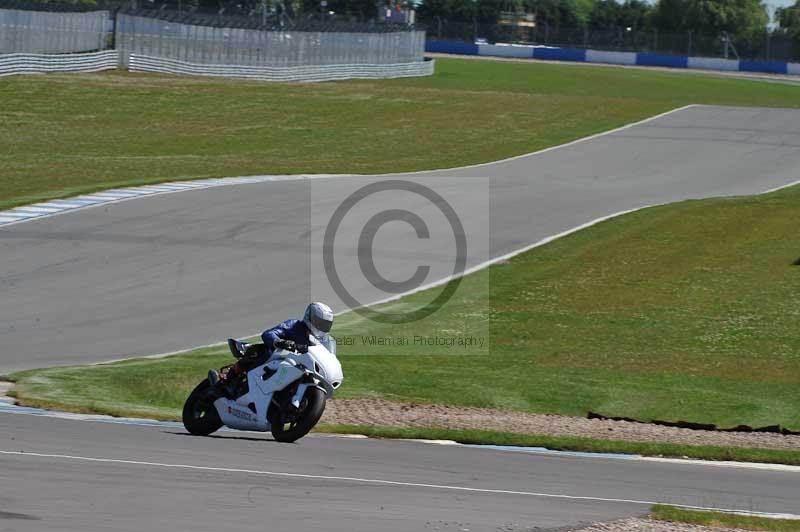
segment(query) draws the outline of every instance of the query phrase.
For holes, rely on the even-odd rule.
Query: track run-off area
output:
[[[196,438],[168,426],[130,426],[0,413],[0,526],[15,530],[165,530],[257,530],[527,530],[533,527],[559,527],[646,513],[651,502],[748,511],[795,513],[800,506],[797,472],[570,456],[547,456],[415,443],[312,436],[294,445],[277,445],[258,435],[223,432],[218,437]],[[314,233],[320,231],[311,211],[320,196],[336,203],[346,186],[404,178],[399,176],[335,176],[322,179],[290,179],[200,188],[115,201],[0,227],[0,372],[55,365],[88,363],[178,350],[257,332],[267,325],[298,313],[311,297],[309,258]],[[762,193],[800,180],[800,110],[691,106],[630,126],[544,151],[491,164],[412,174],[415,182],[459,189],[459,181],[487,184],[463,189],[461,202],[488,211],[488,225],[480,217],[465,222],[465,231],[488,231],[487,246],[470,252],[465,263],[470,269],[616,213],[685,199]],[[387,227],[384,237],[398,254],[418,240],[412,232]],[[397,262],[382,274],[404,278],[409,264]],[[435,263],[439,248],[420,249]],[[367,285],[357,295],[365,302],[372,300]]]

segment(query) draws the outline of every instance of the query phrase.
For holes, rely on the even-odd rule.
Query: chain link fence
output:
[[[482,39],[490,43],[514,43],[613,51],[646,52],[702,57],[741,59],[755,59],[781,61],[800,61],[800,43],[789,36],[776,31],[763,33],[746,38],[733,38],[724,34],[716,35],[699,34],[694,32],[670,33],[661,32],[656,29],[618,28],[597,29],[586,27],[573,28],[551,27],[546,24],[540,24],[535,27],[520,27],[509,25],[456,22],[440,20],[427,20],[422,23],[427,30],[429,39],[473,42]]]
[[[414,25],[382,22],[362,22],[352,21],[332,16],[321,18],[318,14],[311,16],[291,18],[274,13],[254,13],[248,14],[227,10],[223,13],[206,11],[201,9],[187,10],[163,9],[123,8],[118,12],[126,15],[191,25],[225,28],[248,29],[256,29],[274,31],[342,32],[361,33],[390,33],[415,31]]]

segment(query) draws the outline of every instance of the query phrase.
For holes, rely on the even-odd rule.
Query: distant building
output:
[[[530,13],[519,11],[501,11],[498,21],[499,25],[513,26],[521,28],[532,28],[536,27],[536,17],[534,13]]]
[[[404,24],[411,25],[415,24],[416,13],[414,9],[410,7],[404,7],[399,4],[389,5],[378,5],[378,22],[385,23]]]

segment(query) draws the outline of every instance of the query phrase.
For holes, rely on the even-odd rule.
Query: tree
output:
[[[496,23],[505,4],[503,0],[478,0],[476,8],[476,15],[478,22],[490,24],[494,24]]]
[[[780,31],[789,35],[796,39],[800,39],[800,0],[798,0],[792,7],[779,8],[776,12],[776,18]]]
[[[567,13],[574,21],[570,26],[585,26],[589,21],[590,16],[595,6],[596,0],[564,0],[564,7]]]
[[[525,0],[524,4],[526,11],[536,13],[537,23],[554,27],[573,27],[585,25],[588,22],[590,14],[594,6],[594,0]]]
[[[653,11],[651,19],[653,26],[662,31],[669,32],[680,32],[688,30],[709,35],[718,35],[722,33],[728,33],[732,36],[750,37],[765,32],[769,19],[765,5],[759,0],[659,0]]]
[[[648,16],[651,11],[651,6],[642,0],[627,0],[623,3],[620,3],[616,0],[596,0],[592,11],[589,18],[589,26],[593,28],[602,29],[625,27],[629,27],[635,29],[646,27]]]
[[[350,18],[363,21],[376,18],[377,12],[377,6],[374,0],[327,0],[327,5],[323,8],[319,0],[301,0],[300,6],[303,18],[321,18],[323,10],[327,13],[329,11],[333,11],[336,17],[340,20]]]
[[[738,36],[748,36],[757,33],[763,33],[766,29],[769,19],[765,5],[759,0],[688,0],[685,16],[685,22],[688,28],[702,33],[711,34],[727,33]]]
[[[417,8],[419,18],[422,20],[445,20],[449,18],[450,14],[447,0],[424,0]]]
[[[686,30],[685,16],[688,0],[659,0],[651,12],[650,21],[651,19],[651,25],[661,31],[668,32],[676,32]]]
[[[453,19],[464,22],[471,22],[475,20],[478,10],[478,0],[447,0],[448,9]]]
[[[626,0],[622,5],[619,14],[618,26],[629,27],[636,29],[645,27],[650,13],[652,9],[650,5],[642,0]]]
[[[589,26],[600,29],[613,28],[618,27],[621,16],[621,10],[622,6],[615,0],[598,0],[595,5],[589,17]]]

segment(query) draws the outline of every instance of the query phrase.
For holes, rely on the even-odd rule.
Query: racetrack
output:
[[[312,237],[323,231],[310,208],[339,202],[357,185],[394,178],[358,176],[313,180],[282,181],[195,190],[121,202],[0,228],[0,336],[2,340],[1,372],[52,365],[84,363],[171,351],[218,342],[229,336],[254,334],[269,324],[300,312],[310,298],[322,299],[310,263]],[[487,165],[409,175],[417,183],[441,186],[457,195],[465,208],[489,216],[465,219],[466,233],[487,232],[485,246],[471,247],[468,266],[515,251],[541,239],[615,212],[689,198],[756,193],[800,179],[800,110],[693,106],[641,124],[555,149]],[[422,242],[407,226],[393,225],[380,235],[389,258],[380,268],[387,277],[405,278],[418,256],[434,263],[429,280],[445,276],[452,267],[452,243]],[[365,283],[355,289],[364,303],[380,296]],[[398,200],[399,207],[410,205],[414,198]]]
[[[528,531],[534,527],[551,528],[645,514],[653,502],[789,514],[800,506],[796,472],[616,459],[527,454],[411,442],[356,439],[312,435],[295,444],[278,444],[253,433],[222,432],[210,438],[188,436],[181,428],[133,426],[0,413],[0,526],[14,531],[157,530],[230,530],[423,531]]]
[[[196,438],[168,425],[145,427],[0,413],[0,528],[15,530],[220,530],[529,530],[646,513],[652,501],[769,512],[794,512],[800,505],[796,472],[567,456],[533,455],[424,444],[312,436],[295,445],[275,445],[259,435],[224,432],[214,438]],[[130,200],[0,228],[0,371],[102,360],[170,351],[223,340],[226,336],[257,332],[266,325],[299,312],[312,295],[313,275],[309,260],[314,234],[321,232],[311,211],[321,198],[334,205],[354,186],[398,178],[357,176],[218,187]],[[800,111],[695,106],[625,129],[541,153],[486,165],[407,176],[415,181],[449,188],[469,209],[489,205],[489,225],[478,216],[465,222],[467,233],[489,227],[487,248],[470,250],[468,266],[515,251],[576,226],[624,210],[689,198],[757,193],[800,180]],[[389,227],[381,234],[399,260],[381,264],[402,279],[410,266],[401,256],[406,248],[433,262],[434,275],[447,269],[438,257],[452,250],[423,242],[405,228]],[[374,294],[364,285],[358,294],[368,301]]]

